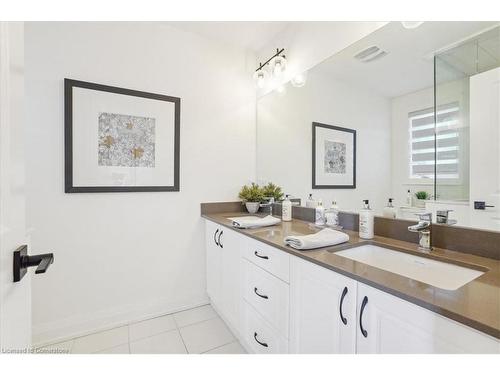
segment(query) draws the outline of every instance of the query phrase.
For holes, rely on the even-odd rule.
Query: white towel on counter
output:
[[[233,227],[244,229],[256,228],[263,227],[272,226],[280,223],[281,220],[270,215],[260,218],[249,218],[241,217],[233,220],[232,223]]]
[[[335,230],[328,228],[326,228],[314,234],[307,235],[301,236],[288,236],[284,238],[284,243],[296,249],[301,250],[312,249],[336,245],[349,241],[349,236],[345,233]]]

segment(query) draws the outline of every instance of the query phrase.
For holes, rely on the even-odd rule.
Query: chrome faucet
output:
[[[422,214],[416,214],[419,218],[419,222],[415,225],[407,227],[410,232],[419,232],[419,250],[426,252],[432,251],[432,213],[424,213]]]
[[[275,198],[273,197],[264,197],[264,198],[269,201],[266,203],[261,203],[260,205],[261,209],[263,207],[269,207],[269,213],[272,217],[273,213],[273,206],[275,202]]]

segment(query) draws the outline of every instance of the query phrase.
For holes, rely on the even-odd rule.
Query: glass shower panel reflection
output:
[[[457,209],[463,213],[458,224],[490,229],[500,230],[500,215],[498,211],[500,204],[500,120],[499,116],[500,98],[500,26],[473,38],[468,41],[435,56],[435,192],[436,200],[449,204],[451,209]],[[485,202],[488,207],[483,210],[474,209],[474,201]]]

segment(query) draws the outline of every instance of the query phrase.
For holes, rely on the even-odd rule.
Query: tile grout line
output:
[[[184,339],[180,331],[180,329],[177,329],[178,333],[180,337],[184,347],[186,351],[186,354],[191,354],[188,350],[186,345],[184,341]]]
[[[199,353],[201,354],[205,354],[211,351],[222,347],[228,345],[232,344],[236,342],[238,342],[239,345],[239,343],[238,339],[236,339],[232,341],[222,345],[218,346],[217,346],[206,351]]]
[[[127,327],[128,333],[128,342],[129,354],[132,354],[131,350],[130,339],[130,325],[129,323]]]

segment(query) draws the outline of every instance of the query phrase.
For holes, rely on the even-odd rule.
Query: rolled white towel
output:
[[[328,228],[326,228],[314,234],[307,235],[301,236],[289,236],[285,237],[284,242],[287,245],[299,250],[313,249],[322,247],[331,246],[343,243],[349,241],[349,236],[345,233],[335,230]]]
[[[234,227],[242,229],[247,228],[247,229],[254,228],[262,227],[271,226],[278,224],[282,221],[281,220],[270,215],[260,218],[249,218],[241,217],[232,221],[233,228]]]

